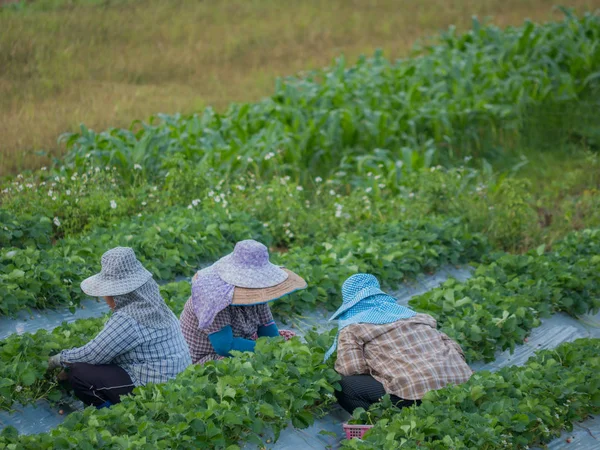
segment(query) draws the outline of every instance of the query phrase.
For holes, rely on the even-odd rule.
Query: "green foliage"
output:
[[[273,96],[258,103],[234,105],[221,115],[209,108],[200,116],[160,115],[138,131],[117,129],[96,133],[86,128],[66,138],[70,151],[65,161],[78,168],[90,160],[101,167],[114,165],[124,178],[133,178],[135,164],[142,166],[152,180],[162,176],[172,167],[173,157],[193,165],[199,174],[214,169],[227,178],[251,172],[266,179],[279,175],[289,175],[304,181],[317,175],[328,176],[338,170],[341,162],[355,159],[366,165],[365,156],[376,148],[388,153],[392,163],[402,161],[406,168],[417,168],[469,154],[483,155],[488,141],[504,134],[518,134],[525,113],[532,104],[550,105],[577,99],[598,85],[597,71],[600,64],[600,54],[595,43],[600,38],[600,22],[594,14],[577,17],[567,14],[562,22],[539,25],[527,21],[522,27],[503,30],[474,21],[473,29],[461,36],[451,30],[442,36],[440,44],[423,50],[420,57],[391,63],[378,54],[371,59],[362,58],[355,67],[347,68],[341,59],[331,68],[302,78],[280,81]]]
[[[13,444],[23,448],[49,449],[54,448],[167,448],[237,448],[241,440],[261,444],[273,432],[276,439],[281,431],[291,421],[295,426],[304,428],[313,423],[315,417],[334,400],[332,393],[339,377],[332,367],[322,362],[327,347],[333,339],[332,333],[320,336],[308,335],[309,344],[302,343],[297,337],[285,343],[282,338],[257,340],[256,353],[239,353],[233,358],[190,367],[172,382],[135,388],[135,396],[124,397],[122,402],[109,409],[99,410],[88,408],[84,411],[71,414],[63,424],[48,434],[18,437],[6,430],[0,437],[0,448]]]
[[[0,302],[0,313],[11,314],[24,308],[37,307],[42,308],[59,304],[76,306],[83,297],[79,285],[82,280],[98,269],[100,257],[107,249],[117,246],[128,246],[134,248],[139,259],[152,272],[156,279],[171,279],[177,275],[191,275],[201,262],[213,259],[232,249],[235,242],[247,238],[256,238],[268,244],[269,238],[261,224],[255,222],[244,214],[227,214],[223,209],[216,209],[193,215],[186,208],[177,208],[168,213],[154,214],[105,228],[98,227],[88,234],[75,238],[65,238],[51,248],[39,250],[32,248],[8,248],[0,250],[0,282],[3,286],[3,296]]]
[[[424,271],[431,272],[444,265],[477,260],[488,250],[485,239],[476,234],[470,234],[459,221],[429,221],[388,222],[384,224],[365,226],[353,232],[342,233],[334,239],[327,242],[293,248],[288,252],[278,256],[277,261],[301,274],[308,282],[308,289],[284,298],[274,304],[274,311],[283,316],[311,308],[319,305],[331,310],[339,306],[340,289],[343,282],[347,277],[357,272],[368,272],[377,276],[381,281],[393,287],[406,280],[413,278]]]
[[[27,333],[20,335],[14,334],[5,339],[0,341],[0,360],[2,364],[0,368],[0,409],[10,409],[15,402],[22,404],[32,403],[39,399],[44,398],[56,401],[62,397],[61,388],[56,382],[54,373],[47,373],[47,361],[50,356],[66,349],[84,345],[99,333],[107,319],[106,315],[102,317],[78,320],[71,323],[64,323],[50,332],[42,329],[33,334]],[[187,281],[165,284],[160,287],[161,294],[166,302],[176,315],[180,314],[190,294],[190,286]]]
[[[50,332],[42,329],[33,334],[12,335],[0,342],[0,359],[2,363],[0,370],[0,409],[9,409],[15,401],[23,404],[32,403],[41,398],[47,398],[51,400],[57,400],[61,397],[54,374],[47,372],[47,361],[50,356],[64,349],[84,345],[103,328],[106,317],[88,319],[82,319],[70,324],[64,323]]]
[[[0,210],[0,248],[5,247],[25,247],[29,246],[38,247],[46,247],[50,245],[50,237],[52,233],[52,222],[48,217],[27,215],[16,218],[11,215],[8,211]]]
[[[356,422],[364,422],[367,418],[378,423],[360,440],[350,440],[343,443],[344,449],[393,449],[397,448],[464,449],[473,448],[489,450],[493,449],[522,448],[544,444],[560,434],[564,428],[570,429],[574,423],[600,411],[600,380],[597,375],[600,365],[600,339],[580,339],[574,342],[563,344],[555,349],[542,351],[528,361],[524,367],[509,366],[494,374],[486,371],[475,373],[467,383],[430,392],[424,398],[421,405],[400,410],[376,405],[368,412],[357,411],[354,418]]]
[[[460,343],[468,360],[493,360],[498,349],[514,349],[515,345],[521,344],[530,331],[540,324],[540,319],[558,311],[563,311],[575,316],[600,309],[600,247],[600,230],[588,230],[570,235],[563,241],[557,244],[554,251],[545,254],[543,246],[524,255],[495,254],[489,257],[493,262],[478,267],[473,277],[462,284],[450,279],[440,287],[410,300],[410,305],[415,309],[432,315],[438,320],[441,330]]]

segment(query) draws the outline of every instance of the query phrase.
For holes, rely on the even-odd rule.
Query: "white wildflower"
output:
[[[378,183],[378,187],[381,189],[384,189],[385,188],[385,184],[381,183],[379,185]]]
[[[53,222],[55,226],[60,227],[61,224],[59,219],[58,217],[54,217]]]
[[[144,201],[143,203],[142,201],[142,206],[146,206],[147,204],[148,203]]]
[[[247,158],[247,162],[251,163],[252,161],[253,163],[253,158],[249,157]]]
[[[264,158],[266,160],[268,160],[274,157],[275,157],[275,153],[271,152],[270,152],[266,154]]]
[[[372,190],[372,188],[371,187],[367,187],[365,190],[366,193],[370,193]]]
[[[316,177],[315,180],[316,183],[319,183],[323,181],[321,177]]]
[[[65,193],[66,193],[66,195],[70,196],[71,194],[71,190],[67,189]]]
[[[44,165],[41,169],[42,171],[46,171],[47,169],[46,165],[45,167]]]
[[[188,205],[187,209],[191,209],[194,207],[191,205],[192,204]]]
[[[409,198],[414,198],[415,196],[416,195],[412,192],[410,193],[409,194]]]
[[[215,196],[214,199],[215,202],[219,203],[221,200],[222,199],[218,196]]]
[[[139,164],[134,164],[134,170],[142,170],[142,166]]]
[[[192,204],[194,207],[198,205],[200,203],[200,199],[194,199],[193,201],[192,199]]]
[[[53,196],[52,199],[54,201],[56,201],[57,197],[55,196]]]
[[[303,191],[303,187],[301,186],[297,186],[296,189],[298,191]]]
[[[18,385],[15,387],[15,391],[17,392],[21,392],[23,388],[22,386]]]
[[[264,228],[268,228],[269,227],[269,223],[263,223],[263,226]]]
[[[333,190],[331,190],[330,189],[329,194],[333,196],[334,194],[335,196],[335,191]]]
[[[209,191],[207,195],[212,198],[215,194],[214,191],[210,190],[212,191]]]
[[[115,200],[111,200],[110,202],[110,206],[112,209],[116,209],[117,208],[117,204]]]

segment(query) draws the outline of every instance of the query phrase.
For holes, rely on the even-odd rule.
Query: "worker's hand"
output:
[[[68,380],[68,373],[64,370],[62,370],[58,373],[57,378],[60,381],[64,381]]]
[[[60,358],[60,354],[56,354],[58,355],[51,356],[48,360],[48,370],[52,370],[61,367]]]

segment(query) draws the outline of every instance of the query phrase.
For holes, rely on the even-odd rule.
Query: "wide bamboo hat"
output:
[[[289,269],[272,264],[269,259],[269,253],[267,247],[261,243],[254,240],[245,240],[237,243],[232,253],[222,258],[214,264],[214,270],[223,281],[235,287],[231,305],[245,306],[264,303],[277,299],[298,290],[304,289],[308,286],[304,279]]]

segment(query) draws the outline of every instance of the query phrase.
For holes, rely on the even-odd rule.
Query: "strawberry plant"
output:
[[[475,373],[467,383],[430,392],[424,397],[421,405],[400,410],[375,404],[368,412],[357,410],[353,421],[363,424],[367,418],[375,422],[375,427],[368,431],[362,440],[350,440],[343,443],[344,449],[389,449],[398,448],[465,449],[470,448],[487,449],[525,448],[544,444],[560,434],[563,429],[570,429],[574,423],[600,411],[600,379],[596,376],[600,366],[600,339],[580,339],[571,343],[565,343],[553,350],[540,351],[522,367],[509,366],[493,374],[487,371]]]
[[[6,429],[0,437],[0,449],[12,443],[24,448],[100,448],[118,446],[145,448],[237,448],[241,440],[262,445],[266,434],[274,433],[276,440],[280,432],[290,421],[296,426],[306,428],[334,399],[332,393],[339,377],[333,369],[322,362],[325,351],[334,338],[332,333],[320,336],[308,335],[309,344],[301,343],[298,337],[284,343],[282,339],[258,339],[255,353],[239,353],[235,357],[198,366],[192,366],[170,383],[136,388],[136,395],[123,398],[122,402],[109,409],[99,410],[92,408],[71,414],[63,424],[49,434],[30,436],[17,436]]]
[[[64,323],[50,332],[44,329],[39,330],[34,334],[27,333],[20,335],[14,334],[5,339],[0,341],[0,359],[3,363],[0,369],[0,409],[10,409],[13,403],[28,404],[42,398],[46,398],[53,401],[59,400],[62,396],[61,389],[56,382],[54,373],[47,373],[47,361],[50,356],[64,349],[80,346],[85,344],[100,332],[107,318],[107,314],[102,317],[78,320],[71,323]],[[176,315],[180,314],[190,294],[190,286],[187,281],[170,283],[160,287],[161,293],[166,302]]]

